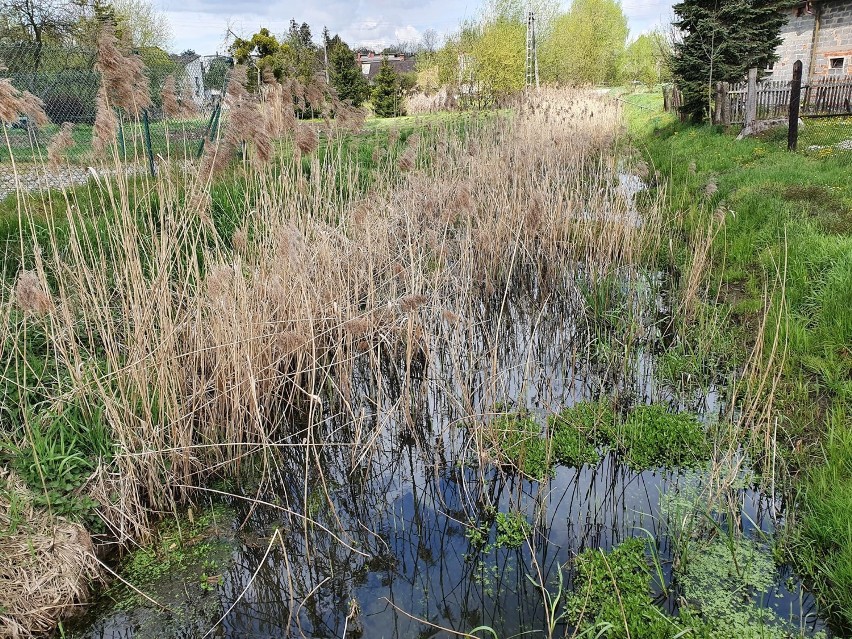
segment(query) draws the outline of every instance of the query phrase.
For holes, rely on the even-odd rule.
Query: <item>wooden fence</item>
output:
[[[852,114],[852,78],[846,77],[819,78],[801,87],[800,115],[835,115]],[[789,112],[791,91],[791,82],[769,80],[757,83],[756,99],[758,120],[786,118]],[[748,88],[748,83],[731,84],[728,93],[730,104],[730,124],[741,124],[745,122]]]
[[[801,87],[800,116],[827,115],[852,115],[852,77],[833,77],[816,79]],[[791,90],[791,82],[765,80],[756,84],[756,120],[782,119],[787,117],[789,113]],[[734,84],[720,83],[715,95],[725,102],[716,112],[725,114],[723,124],[745,124],[748,99],[748,82]],[[667,85],[664,89],[664,104],[667,110],[676,111],[682,104],[682,96],[676,87]]]

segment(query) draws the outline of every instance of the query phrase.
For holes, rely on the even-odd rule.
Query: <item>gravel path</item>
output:
[[[88,167],[68,166],[55,169],[39,166],[27,165],[23,168],[18,166],[17,177],[10,164],[0,166],[0,201],[16,191],[16,179],[24,192],[31,192],[49,189],[63,189],[84,184],[91,178],[95,176],[95,169]],[[97,175],[101,177],[109,177],[116,173],[117,169],[97,169]],[[130,165],[123,169],[129,174],[135,173],[146,170],[144,166]]]

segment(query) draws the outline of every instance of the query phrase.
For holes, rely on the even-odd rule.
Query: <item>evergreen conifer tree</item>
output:
[[[340,99],[351,101],[354,107],[360,106],[370,93],[369,86],[357,64],[354,54],[350,47],[336,35],[326,41],[328,60],[329,81],[336,91]]]
[[[402,102],[402,92],[398,75],[388,60],[384,59],[376,76],[372,96],[373,110],[378,117],[394,117],[405,114]]]
[[[744,80],[749,68],[765,69],[776,59],[775,50],[781,41],[780,30],[786,19],[781,9],[791,4],[786,0],[683,0],[672,7],[679,20],[673,24],[683,32],[683,40],[675,44],[672,62],[672,73],[684,96],[683,113],[692,120],[699,121],[709,112],[714,83],[718,81],[737,82]]]

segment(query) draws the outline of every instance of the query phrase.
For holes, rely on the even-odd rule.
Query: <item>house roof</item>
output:
[[[416,62],[414,58],[403,60],[388,60],[388,62],[394,69],[398,73],[407,73],[416,71]],[[381,58],[372,60],[361,60],[362,72],[365,65],[369,65],[368,73],[364,74],[367,79],[372,83],[375,77],[379,72],[383,60]]]

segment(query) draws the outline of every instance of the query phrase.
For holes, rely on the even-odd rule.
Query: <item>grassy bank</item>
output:
[[[852,152],[837,152],[805,155],[786,152],[778,134],[736,142],[733,135],[708,126],[687,126],[661,111],[661,101],[656,94],[626,95],[632,136],[667,188],[669,213],[684,220],[685,246],[694,246],[712,233],[708,274],[702,285],[704,309],[727,315],[728,330],[749,347],[757,347],[766,366],[780,373],[776,383],[770,373],[756,391],[768,408],[754,419],[768,419],[773,426],[771,467],[773,479],[777,470],[791,478],[797,506],[791,521],[788,552],[800,571],[809,577],[823,605],[840,626],[852,626],[852,493],[852,424],[852,178]],[[685,287],[695,252],[685,251],[672,266],[682,273]]]

